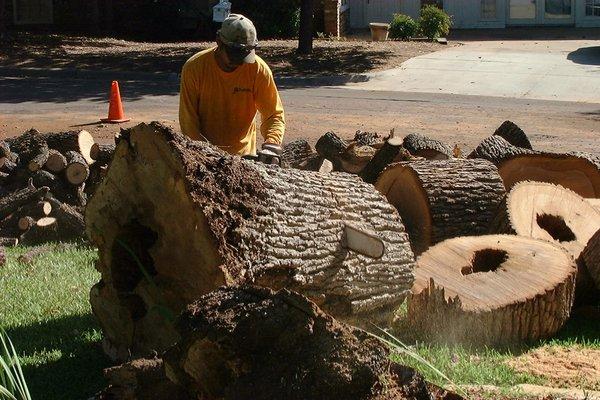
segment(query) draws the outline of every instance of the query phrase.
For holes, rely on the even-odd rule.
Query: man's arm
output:
[[[183,134],[195,140],[199,140],[203,137],[200,131],[200,117],[198,113],[199,94],[196,82],[197,77],[189,70],[189,64],[185,64],[182,70],[180,86],[179,119],[181,130]]]
[[[266,143],[281,145],[285,131],[285,124],[284,109],[271,72],[267,65],[263,63],[264,69],[260,66],[255,86],[255,102],[258,110],[262,118],[261,128],[261,133]]]

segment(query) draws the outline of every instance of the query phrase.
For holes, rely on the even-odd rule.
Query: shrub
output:
[[[450,16],[440,9],[433,5],[429,5],[421,8],[419,23],[420,30],[423,35],[430,39],[434,39],[443,36],[445,36],[449,33],[452,22]]]
[[[391,38],[396,39],[408,40],[415,35],[418,29],[418,23],[409,16],[401,14],[394,14],[389,30],[389,34]]]

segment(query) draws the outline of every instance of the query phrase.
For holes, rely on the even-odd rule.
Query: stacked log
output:
[[[337,318],[364,326],[374,321],[386,325],[411,288],[414,257],[400,217],[387,200],[356,176],[340,173],[324,174],[272,167],[230,156],[205,143],[192,141],[157,123],[140,125],[125,132],[118,144],[106,177],[88,204],[86,211],[86,229],[92,241],[99,249],[98,268],[103,278],[91,291],[92,308],[105,332],[105,349],[115,358],[124,358],[131,352],[141,354],[150,349],[165,349],[176,336],[171,323],[163,316],[165,307],[176,314],[192,301],[222,285],[253,283],[275,289],[289,288],[306,295]],[[375,255],[362,243],[370,243],[384,253]]]
[[[560,247],[548,242],[523,237],[506,235],[490,235],[449,239],[431,248],[419,257],[415,272],[416,278],[408,308],[408,325],[421,336],[438,341],[484,345],[511,345],[551,337],[560,329],[569,317],[574,295],[576,269],[573,259]]]
[[[488,232],[490,222],[496,214],[497,208],[506,193],[496,167],[488,161],[477,159],[473,160],[451,159],[453,160],[421,161],[393,164],[382,173],[375,186],[399,212],[408,231],[413,251],[418,255],[424,252],[432,245],[453,237],[484,234]]]
[[[0,141],[0,237],[18,239],[21,244],[29,244],[85,238],[82,213],[89,195],[102,179],[102,172],[110,161],[114,146],[98,146],[87,131],[77,131],[43,134],[33,129],[19,136]],[[85,186],[89,181],[90,187]]]

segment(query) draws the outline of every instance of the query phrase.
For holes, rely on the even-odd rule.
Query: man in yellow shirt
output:
[[[264,142],[258,155],[264,162],[273,163],[281,151],[281,145],[285,129],[284,110],[271,71],[265,62],[254,53],[258,44],[255,26],[249,19],[239,14],[231,14],[223,23],[217,35],[217,46],[195,54],[183,66],[181,77],[179,119],[182,133],[196,140],[205,140],[232,154],[243,155],[256,155],[256,116],[258,111],[262,118],[260,129]]]

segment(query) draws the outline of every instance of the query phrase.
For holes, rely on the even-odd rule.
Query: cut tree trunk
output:
[[[79,131],[74,131],[55,133],[49,133],[42,135],[50,148],[58,151],[64,154],[69,151],[74,151],[81,154],[88,164],[92,164],[94,161],[91,157],[92,148],[97,146],[91,134],[84,130]]]
[[[421,336],[439,341],[487,346],[509,345],[551,337],[561,328],[569,317],[573,302],[576,271],[573,259],[562,249],[554,244],[534,239],[509,235],[488,235],[490,236],[464,237],[450,239],[432,247],[418,258],[415,283],[408,307],[407,325]]]
[[[514,123],[507,120],[495,131],[494,136],[498,136],[503,138],[512,145],[520,148],[532,150],[532,146],[527,136],[523,130]]]
[[[68,182],[74,185],[79,185],[85,182],[89,176],[89,168],[88,164],[84,158],[80,153],[73,151],[68,151],[64,154],[67,159],[67,166],[65,169],[65,176]]]
[[[392,137],[387,139],[381,148],[377,152],[363,169],[360,174],[360,176],[366,183],[375,183],[382,172],[389,164],[393,162],[400,153],[403,148],[402,145],[402,139]]]
[[[40,200],[48,193],[49,189],[48,187],[43,187],[37,188],[30,182],[26,188],[19,190],[1,198],[0,199],[0,221],[24,205]]]
[[[581,257],[584,262],[591,279],[594,283],[596,289],[600,290],[600,228],[590,239],[587,244],[585,248],[581,254]]]
[[[600,198],[600,168],[595,158],[589,154],[581,153],[562,154],[540,153],[541,154],[518,155],[507,159],[498,164],[498,169],[507,190],[518,182],[525,181],[534,181],[545,182],[560,185],[573,191],[583,197],[594,198]]]
[[[458,396],[448,397],[434,393],[420,375],[413,370],[390,361],[388,347],[377,339],[358,329],[342,324],[323,312],[304,296],[284,289],[275,293],[262,287],[223,288],[210,293],[189,306],[178,321],[179,343],[164,355],[165,369],[169,378],[180,386],[188,388],[193,399],[251,399],[256,400],[287,399],[292,400],[315,399],[351,399],[376,400],[409,399],[428,400],[450,398],[458,400]]]
[[[51,172],[56,173],[62,172],[67,166],[67,159],[63,154],[56,150],[50,148],[48,159],[45,165],[46,169]]]
[[[490,136],[482,141],[469,155],[468,158],[473,159],[485,159],[497,165],[498,165],[503,161],[513,156],[525,154],[536,154],[536,152],[515,146],[510,143],[500,136]]]
[[[399,212],[409,234],[413,250],[418,255],[434,244],[453,237],[484,234],[488,232],[490,222],[495,215],[497,208],[505,194],[504,188],[495,166],[486,160],[472,160],[452,159],[454,160],[422,161],[394,164],[384,171],[375,186]]]
[[[444,160],[453,158],[453,149],[440,141],[415,133],[406,136],[403,140],[403,147],[408,150],[411,155],[424,158],[430,160]]]
[[[192,141],[157,123],[142,124],[127,131],[121,138],[107,175],[86,208],[86,229],[93,243],[98,246],[102,280],[91,292],[92,307],[106,333],[105,349],[116,358],[125,357],[129,350],[139,354],[151,349],[163,349],[172,343],[173,327],[151,306],[160,302],[177,314],[187,304],[220,286],[251,282],[277,289],[285,287],[304,293],[334,315],[344,320],[365,325],[369,319],[385,324],[405,297],[412,282],[413,255],[398,213],[373,187],[348,174],[320,174],[304,171],[271,167],[227,155],[206,143]],[[346,222],[351,222],[381,239],[385,248],[384,255],[376,260],[341,247]],[[140,263],[154,283],[145,280]],[[133,260],[127,247],[137,255]]]
[[[283,148],[281,158],[281,166],[301,169],[305,169],[307,162],[315,153],[307,140],[299,139],[286,144]]]

